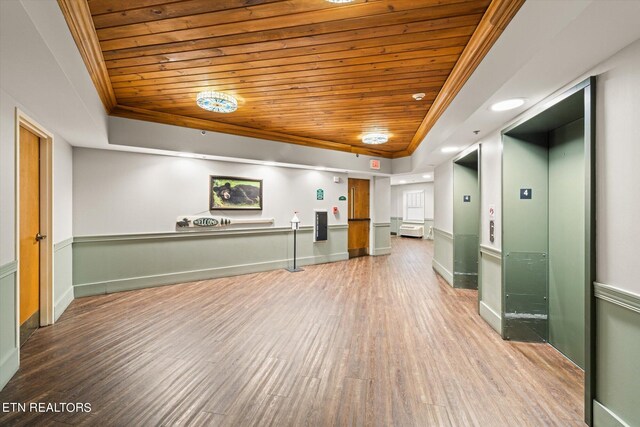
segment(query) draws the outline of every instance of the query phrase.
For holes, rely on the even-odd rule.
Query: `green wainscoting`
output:
[[[449,284],[453,286],[453,276],[452,272],[453,268],[453,237],[452,233],[440,229],[434,228],[434,255],[432,263],[434,270],[442,276]]]
[[[75,237],[73,247],[73,281],[75,297],[109,293],[205,279],[251,273],[289,267],[292,265],[293,247],[293,236],[289,227],[277,227],[218,231],[157,233],[129,235]],[[328,241],[313,243],[313,228],[309,226],[301,227],[298,233],[298,265],[306,265],[337,261],[348,259],[347,245],[348,225],[330,225]]]
[[[502,258],[501,251],[485,245],[480,245],[479,283],[479,297],[480,299],[479,312],[482,318],[498,333],[502,335]]]
[[[399,231],[399,228],[402,223],[402,218],[400,217],[391,217],[390,220],[390,234],[395,235],[397,235]]]
[[[374,237],[374,243],[373,248],[372,255],[376,256],[383,255],[387,255],[391,253],[391,235],[390,231],[391,227],[391,223],[373,223]]]
[[[595,427],[608,426],[640,426],[640,296],[608,285],[595,283],[597,327],[596,358],[596,402],[594,402],[594,423]]]
[[[425,219],[424,224],[424,239],[430,240],[434,240],[434,235],[435,231],[433,231],[431,236],[429,236],[429,229],[434,226],[434,220],[432,219]]]
[[[73,270],[72,266],[73,258],[73,251],[72,247],[73,241],[72,237],[61,242],[54,244],[54,280],[53,284],[54,288],[54,320],[57,321],[62,314],[74,299],[73,276]]]
[[[0,267],[0,390],[4,387],[10,379],[17,371],[19,367],[19,350],[16,344],[17,340],[16,333],[16,313],[15,309],[16,299],[17,263],[18,262],[14,261]]]

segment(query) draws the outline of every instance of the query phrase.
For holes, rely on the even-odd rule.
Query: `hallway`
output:
[[[92,413],[66,414],[0,413],[0,425],[24,425],[34,422],[61,425],[292,425],[467,426],[545,425],[582,426],[583,397],[582,372],[548,345],[504,342],[477,314],[477,291],[452,289],[431,270],[432,242],[392,237],[393,255],[308,266],[303,273],[291,274],[283,270],[78,299],[74,300],[56,325],[38,330],[22,349],[21,369],[0,394],[1,402],[91,402]]]

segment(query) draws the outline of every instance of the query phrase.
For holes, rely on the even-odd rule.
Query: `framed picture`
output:
[[[210,210],[263,210],[263,205],[262,180],[238,177],[216,176],[211,175],[210,178]]]

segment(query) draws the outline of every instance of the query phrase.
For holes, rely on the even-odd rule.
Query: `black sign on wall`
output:
[[[530,188],[521,188],[520,191],[520,199],[532,199],[532,189]]]
[[[328,219],[328,211],[315,211],[314,236],[314,241],[327,241]]]

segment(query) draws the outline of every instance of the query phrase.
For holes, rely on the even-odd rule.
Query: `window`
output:
[[[424,190],[406,191],[403,194],[403,222],[409,222],[424,223]]]

